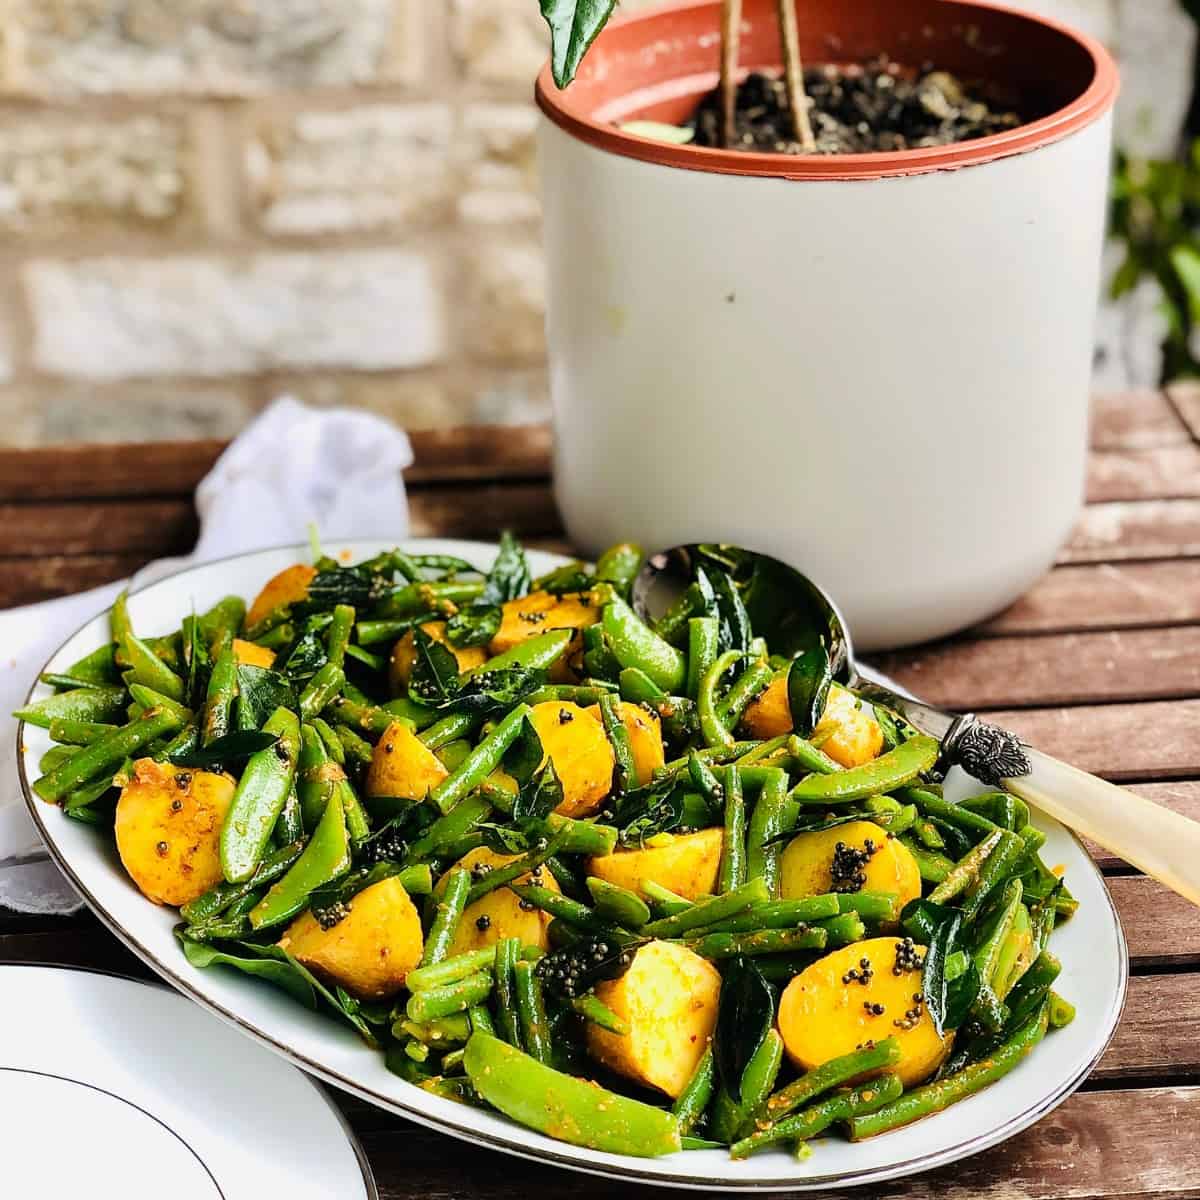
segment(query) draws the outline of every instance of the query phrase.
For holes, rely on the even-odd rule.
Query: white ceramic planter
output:
[[[558,94],[543,76],[541,145],[549,282],[547,325],[556,429],[556,489],[569,534],[587,552],[629,536],[652,548],[692,540],[729,539],[785,557],[825,585],[842,606],[859,645],[870,648],[924,640],[966,626],[1006,606],[1049,567],[1072,525],[1082,496],[1094,309],[1098,288],[1115,71],[1102,48],[1043,22],[973,5],[863,1],[864,7],[907,10],[921,20],[976,10],[992,21],[1036,29],[1032,48],[1004,35],[1028,73],[1035,53],[1075,98],[1016,132],[940,150],[808,160],[669,147],[615,132],[611,123],[638,115],[678,121],[715,79],[715,48],[701,37],[684,56],[686,78],[672,78],[670,61],[692,34],[678,31],[679,14],[716,23],[716,4],[679,4],[614,25],[597,43],[576,86]],[[773,4],[747,4],[747,66],[772,62]]]

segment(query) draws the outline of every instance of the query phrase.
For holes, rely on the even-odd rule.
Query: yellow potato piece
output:
[[[557,629],[569,628],[578,631],[600,620],[600,610],[591,603],[587,593],[568,593],[558,597],[545,592],[533,592],[526,596],[505,603],[502,607],[502,622],[490,645],[492,655],[505,652],[531,637]],[[565,653],[554,665],[548,674],[553,682],[569,682],[581,665],[582,649],[582,635],[576,631]]]
[[[898,895],[898,912],[910,901],[921,896],[921,880],[918,866],[910,851],[898,839],[889,839],[885,830],[871,821],[851,821],[822,831],[799,834],[788,843],[780,862],[781,895],[785,898],[797,898],[843,890],[894,893]],[[835,889],[834,862],[839,842],[851,850],[866,851],[868,840],[874,849],[861,872],[863,879],[861,887],[849,886],[844,878]]]
[[[296,564],[285,569],[270,579],[251,605],[246,615],[246,625],[251,626],[264,618],[278,607],[299,603],[307,598],[309,585],[317,573],[314,567],[304,564]]]
[[[660,718],[639,705],[627,702],[617,702],[617,712],[628,733],[634,762],[637,786],[644,786],[651,782],[654,770],[666,764]],[[599,705],[587,709],[597,720],[601,720]]]
[[[219,850],[220,831],[236,785],[228,775],[180,768],[144,758],[135,763],[132,777],[123,788],[116,807],[115,830],[117,849],[124,867],[143,894],[156,903],[179,906],[200,896],[223,879]]]
[[[939,1036],[922,1002],[913,998],[921,994],[921,970],[896,952],[902,944],[899,938],[880,937],[842,947],[813,963],[790,981],[779,1002],[778,1025],[788,1056],[798,1069],[805,1072],[835,1057],[848,1054],[865,1043],[895,1036],[901,1047],[901,1061],[895,1070],[906,1088],[925,1080],[937,1069],[949,1051],[954,1035]],[[922,958],[925,947],[914,947]],[[898,976],[892,969],[898,965],[902,968]]]
[[[500,887],[485,895],[464,910],[449,952],[449,956],[485,948],[507,937],[518,937],[523,945],[550,949],[546,930],[551,918],[539,909],[521,909],[519,897],[509,887]],[[454,866],[469,869],[484,863],[493,869],[509,864],[518,856],[500,854],[485,847],[477,847],[462,857]],[[527,873],[513,882],[524,883],[535,882],[549,890],[559,892],[558,884],[548,868],[541,868],[534,879]],[[448,872],[438,880],[436,894],[441,895]]]
[[[835,684],[830,690],[824,713],[813,732],[811,740],[842,766],[848,768],[860,765],[877,757],[883,747],[883,732],[875,718],[859,708],[856,696]],[[742,727],[751,737],[762,739],[772,738],[792,731],[793,725],[787,694],[787,671],[776,675],[768,687],[748,707],[742,719]]]
[[[556,811],[571,817],[585,817],[597,811],[610,790],[615,762],[613,752],[600,720],[586,709],[570,702],[548,701],[532,706],[531,719],[541,739],[544,752],[550,758],[563,787],[564,799]]]
[[[654,940],[638,950],[630,967],[620,978],[596,984],[596,996],[629,1025],[629,1034],[622,1036],[610,1033],[589,1022],[586,1027],[587,1049],[596,1059],[627,1078],[677,1098],[687,1084],[710,1041],[716,1021],[721,979],[715,966],[681,945]]]
[[[719,827],[688,834],[662,836],[667,840],[662,844],[635,850],[619,850],[609,855],[592,857],[588,860],[587,869],[589,874],[643,895],[643,884],[653,882],[690,901],[715,892],[721,857],[723,834]]]
[[[427,793],[450,774],[437,756],[422,743],[407,725],[400,722],[392,722],[375,746],[365,782],[365,791],[368,796],[383,796],[422,801]]]
[[[265,668],[271,668],[275,660],[275,652],[270,649],[242,639],[233,639],[232,646],[235,660],[238,664],[249,665]]]
[[[424,947],[420,916],[399,880],[392,877],[368,887],[351,899],[348,915],[326,931],[307,910],[290,925],[278,944],[324,980],[341,986],[362,999],[384,999],[400,990],[408,972],[419,963]]]
[[[389,682],[392,694],[398,696],[406,693],[416,655],[414,633],[410,630],[394,645],[389,666]],[[445,640],[446,622],[433,621],[422,624],[421,629],[434,640],[447,646],[455,656],[460,671],[465,671],[482,665],[489,657],[486,648],[481,646],[455,647]]]

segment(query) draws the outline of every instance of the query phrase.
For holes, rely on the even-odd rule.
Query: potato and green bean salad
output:
[[[842,685],[825,632],[778,620],[781,604],[757,564],[725,546],[700,547],[679,597],[656,619],[639,617],[629,595],[643,555],[628,543],[532,580],[521,545],[506,534],[487,573],[453,556],[393,551],[350,566],[316,552],[267,581],[251,604],[232,596],[170,631],[134,628],[123,596],[111,610],[111,639],[63,673],[43,676],[55,692],[16,714],[54,739],[32,789],[71,818],[111,831],[124,869],[149,901],[179,909],[179,946],[193,966],[240,970],[352,1025],[400,1077],[437,1095],[495,1110],[550,1137],[602,1151],[643,1156],[722,1146],[736,1159],[779,1145],[803,1154],[819,1134],[867,1139],[945,1108],[1008,1072],[1073,1010],[1052,988],[1061,967],[1047,941],[1076,902],[1038,854],[1043,841],[1021,800],[1001,792],[949,803],[937,782],[938,743]]]

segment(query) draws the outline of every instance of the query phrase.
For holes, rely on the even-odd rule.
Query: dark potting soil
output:
[[[944,145],[970,140],[1019,126],[1023,121],[1015,112],[996,108],[949,72],[930,69],[915,73],[884,57],[861,65],[809,67],[804,74],[818,154],[864,153]],[[793,129],[784,79],[751,72],[739,87],[736,111],[737,139],[732,149],[761,152],[802,153]],[[715,90],[702,99],[692,119],[696,146],[721,147],[719,93]]]

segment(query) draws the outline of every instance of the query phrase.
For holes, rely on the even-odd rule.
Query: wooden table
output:
[[[1008,611],[970,634],[941,644],[879,657],[877,664],[935,703],[984,712],[1046,750],[1200,819],[1200,391],[1114,395],[1096,401],[1087,508],[1056,569]],[[1097,848],[1130,944],[1132,971],[1128,1005],[1116,1037],[1084,1088],[1044,1121],[1002,1146],[929,1175],[877,1188],[871,1195],[982,1197],[1200,1197],[1200,912]],[[196,531],[190,493],[222,448],[218,443],[0,451],[0,608],[70,591],[122,576],[151,558],[187,550]],[[460,429],[414,436],[417,464],[408,474],[414,533],[490,537],[507,525],[535,545],[563,546],[549,487],[548,430]],[[615,1185],[479,1151],[342,1096],[346,1111],[363,1139],[384,1197],[592,1197],[610,1195]],[[91,918],[30,918],[0,912],[0,958],[104,966],[143,976],[148,972]]]

